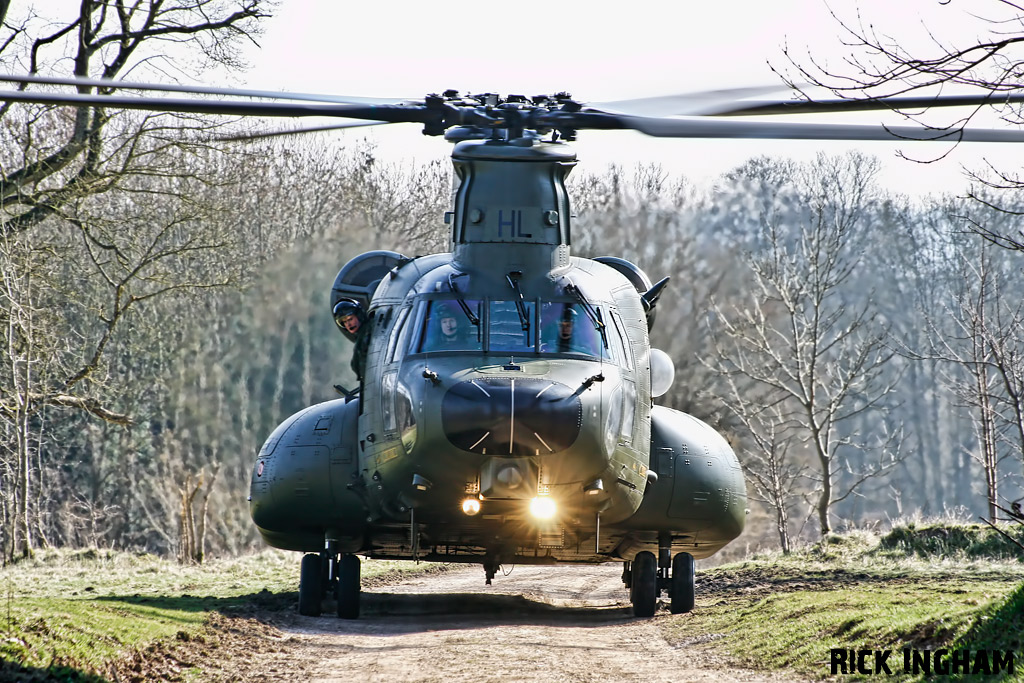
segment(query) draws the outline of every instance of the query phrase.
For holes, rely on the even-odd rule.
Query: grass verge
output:
[[[900,528],[882,538],[865,533],[829,537],[824,543],[785,555],[770,553],[699,574],[698,605],[693,613],[674,617],[665,625],[669,640],[683,645],[710,642],[745,667],[793,671],[816,680],[831,676],[831,650],[893,650],[887,662],[893,680],[919,680],[924,675],[904,672],[902,650],[994,650],[1015,652],[1015,673],[992,676],[991,680],[1024,680],[1024,657],[1020,648],[1024,637],[1024,564],[1006,547],[998,544],[981,528],[939,530],[929,525],[920,539],[913,529]],[[985,558],[982,547],[992,548],[995,558]],[[984,676],[968,676],[964,680],[983,680]],[[841,679],[866,677],[846,674]],[[943,553],[928,552],[937,546]],[[873,657],[866,664],[874,669]]]
[[[244,616],[257,609],[292,609],[297,601],[298,554],[270,550],[251,556],[227,560],[212,560],[201,566],[183,567],[158,557],[107,551],[39,551],[34,558],[0,569],[0,680],[52,680],[89,682],[152,678],[155,672],[146,667],[152,660],[167,659],[159,676],[189,678],[189,663],[175,660],[170,643],[186,641],[202,650],[209,633],[206,628],[214,615]],[[431,565],[365,559],[361,565],[365,586],[380,583],[401,574],[429,569]]]

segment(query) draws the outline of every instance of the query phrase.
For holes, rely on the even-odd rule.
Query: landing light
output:
[[[479,499],[475,497],[468,497],[462,501],[462,511],[469,516],[473,516],[479,513],[481,507]]]
[[[544,496],[539,496],[532,499],[529,506],[529,509],[532,516],[538,519],[545,520],[553,518],[555,516],[557,509],[555,502],[550,497]]]

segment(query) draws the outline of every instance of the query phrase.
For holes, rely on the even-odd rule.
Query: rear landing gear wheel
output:
[[[633,608],[634,617],[652,617],[655,613],[658,594],[657,582],[658,576],[657,560],[654,554],[648,551],[638,552],[632,563],[632,576],[630,598]]]
[[[339,618],[348,619],[355,619],[359,617],[361,584],[360,573],[360,560],[356,555],[348,554],[342,554],[338,564],[338,581],[336,587],[337,610]]]
[[[298,610],[301,615],[308,616],[320,616],[323,594],[323,564],[321,556],[317,554],[307,554],[302,557],[300,569],[299,597]]]
[[[670,596],[671,594],[670,612],[674,614],[689,612],[694,608],[695,600],[695,581],[694,577],[695,571],[694,559],[692,555],[682,551],[673,557]]]

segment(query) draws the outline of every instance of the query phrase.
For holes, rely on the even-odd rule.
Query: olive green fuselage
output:
[[[369,342],[360,396],[316,405],[282,423],[262,448],[254,466],[250,499],[253,518],[266,542],[280,548],[316,552],[325,548],[370,556],[468,562],[595,562],[631,558],[641,550],[688,551],[698,558],[712,554],[740,533],[745,519],[745,490],[737,459],[723,438],[697,419],[667,408],[652,407],[647,310],[641,293],[619,268],[569,255],[569,208],[562,181],[575,159],[561,148],[526,149],[464,141],[453,154],[461,180],[452,214],[452,253],[388,261],[366,291]],[[336,283],[335,294],[348,285],[358,267],[345,266]],[[538,518],[537,501],[547,506],[547,518]]]

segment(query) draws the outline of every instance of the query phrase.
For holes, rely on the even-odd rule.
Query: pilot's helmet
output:
[[[347,338],[354,341],[359,328],[366,322],[366,315],[361,305],[356,301],[349,299],[341,299],[335,305],[333,309],[333,316],[336,324],[342,333]]]
[[[575,323],[578,313],[573,306],[565,306],[562,311],[559,322],[566,323]]]
[[[438,305],[435,311],[435,318],[439,321],[445,318],[453,318],[457,319],[455,312],[451,305],[443,303]]]

